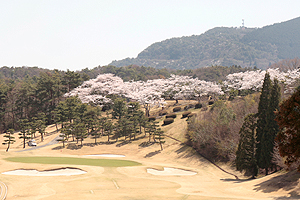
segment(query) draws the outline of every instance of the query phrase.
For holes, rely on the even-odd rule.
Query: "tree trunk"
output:
[[[6,150],[7,153],[8,151],[10,146],[10,142],[8,142],[8,146]]]
[[[23,140],[23,148],[27,147],[26,146],[26,137],[24,133],[23,136],[24,137]]]
[[[161,152],[163,149],[163,147],[161,142],[160,141]]]

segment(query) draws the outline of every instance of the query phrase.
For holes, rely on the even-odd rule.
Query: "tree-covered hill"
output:
[[[193,69],[207,66],[218,65],[226,66],[237,65],[244,67],[250,67],[257,66],[258,68],[265,69],[271,64],[277,62],[282,59],[300,57],[300,27],[300,17],[289,21],[276,24],[257,29],[244,27],[236,28],[220,27],[214,28],[200,35],[168,39],[151,45],[140,53],[136,58],[128,58],[118,61],[114,61],[110,64],[118,67],[131,65],[133,64],[141,66],[150,66],[156,68],[185,69]]]

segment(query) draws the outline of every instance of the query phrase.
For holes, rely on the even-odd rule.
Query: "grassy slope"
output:
[[[93,144],[93,139],[88,139],[84,141],[84,146],[78,149],[75,143],[71,143],[68,147],[63,149],[61,144],[26,152],[15,152],[21,149],[21,145],[20,141],[13,145],[11,151],[6,154],[4,145],[1,146],[0,159],[0,172],[21,168],[28,169],[46,170],[64,167],[72,167],[72,164],[36,164],[8,162],[2,158],[18,156],[47,156],[58,157],[79,158],[83,155],[98,154],[106,153],[127,155],[123,160],[130,160],[142,163],[140,166],[126,167],[109,167],[89,166],[81,165],[80,168],[88,172],[86,175],[59,177],[29,177],[4,175],[0,174],[0,180],[8,185],[9,190],[7,199],[102,199],[187,199],[191,200],[196,199],[270,199],[292,195],[297,196],[299,174],[274,174],[267,177],[249,181],[244,180],[238,181],[234,179],[234,177],[224,173],[196,154],[193,149],[180,144],[172,139],[167,138],[162,152],[158,144],[152,144],[144,145],[148,139],[141,136],[137,141],[126,142],[121,139],[118,143],[106,144],[106,137],[105,136],[97,146]],[[156,176],[146,173],[147,168],[163,169],[163,167],[172,167],[190,170],[199,173],[194,176]],[[185,141],[184,135],[186,128],[186,119],[181,119],[181,111],[173,124],[162,127],[166,134],[171,136],[181,141]],[[58,134],[54,132],[47,136],[44,143],[51,141]],[[232,171],[229,167],[223,166],[228,170],[240,176],[237,172]],[[51,127],[48,131],[53,131],[55,127]],[[159,119],[160,123],[164,119]]]

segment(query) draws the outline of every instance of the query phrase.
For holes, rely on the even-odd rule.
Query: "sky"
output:
[[[0,0],[0,66],[17,67],[25,66],[64,70],[68,69],[73,71],[107,65],[114,60],[120,60],[126,58],[134,58],[151,44],[175,37],[199,35],[215,27],[241,27],[243,18],[246,27],[261,27],[290,20],[299,17],[300,0],[194,0],[63,0]]]

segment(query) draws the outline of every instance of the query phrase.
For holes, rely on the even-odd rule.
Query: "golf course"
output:
[[[7,192],[6,200],[22,200],[83,199],[129,199],[152,199],[198,200],[207,199],[211,200],[232,199],[299,199],[298,193],[299,189],[299,174],[292,172],[280,172],[250,180],[230,166],[218,163],[215,165],[199,155],[190,147],[183,144],[187,124],[186,119],[176,118],[174,123],[167,126],[161,126],[167,136],[162,151],[159,144],[147,143],[148,138],[141,134],[136,139],[131,141],[120,138],[117,142],[112,140],[108,143],[106,137],[100,138],[96,145],[92,138],[85,139],[82,146],[70,140],[63,149],[62,142],[53,142],[59,134],[54,125],[47,127],[43,143],[36,137],[37,147],[27,146],[24,150],[20,139],[10,146],[9,152],[5,152],[6,146],[2,144],[0,155],[0,180],[7,188],[1,186],[1,194]]]

